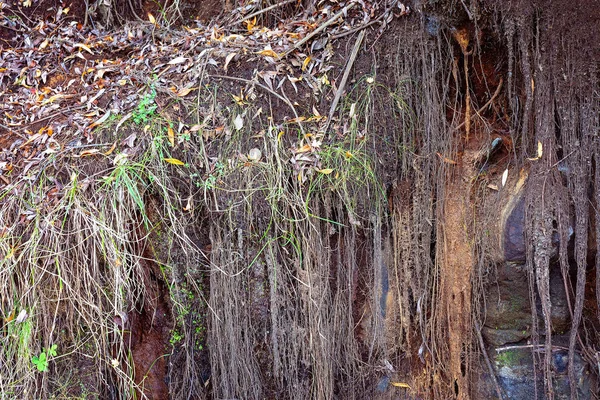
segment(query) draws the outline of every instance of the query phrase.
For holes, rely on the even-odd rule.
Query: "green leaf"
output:
[[[43,372],[47,371],[48,363],[47,356],[45,352],[41,352],[39,356],[36,356],[32,357],[32,363],[34,363],[39,371]]]

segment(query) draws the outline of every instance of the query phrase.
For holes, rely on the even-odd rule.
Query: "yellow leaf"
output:
[[[13,319],[14,321],[15,315],[15,310],[13,310],[9,316],[5,319],[5,323],[8,323],[12,321]]]
[[[391,382],[391,386],[392,385],[396,387],[406,388],[410,389],[410,386],[408,384],[400,382]]]
[[[53,103],[54,101],[65,97],[65,95],[60,93],[50,97],[42,102],[42,105],[47,105],[45,104]]]
[[[248,32],[251,32],[254,28],[256,24],[257,20],[257,19],[255,16],[253,20],[247,20],[243,22],[246,24],[246,25]]]
[[[278,142],[279,142],[281,138],[284,134],[285,133],[284,131],[280,131],[278,134],[277,138]]]
[[[303,146],[296,150],[296,153],[303,153],[311,151],[312,149],[310,145],[307,144]]]
[[[349,159],[353,157],[353,154],[351,152],[347,151],[346,151],[345,155],[347,159],[348,158]]]
[[[278,60],[279,56],[278,53],[277,53],[271,49],[266,49],[259,51],[257,54],[268,57],[277,58]]]
[[[302,65],[301,70],[304,71],[305,71],[307,67],[311,60],[311,57],[309,56],[307,56]]]
[[[156,22],[155,18],[152,14],[148,12],[147,15],[148,15],[148,19],[152,24],[156,24]]]
[[[172,147],[175,145],[175,136],[173,128],[170,125],[168,128],[168,138],[170,143]]]
[[[181,166],[185,165],[185,163],[177,159],[173,158],[164,158],[163,160],[168,163],[175,165],[181,165]]]
[[[117,144],[117,142],[115,141],[109,150],[104,153],[102,153],[106,156],[110,155],[115,149]]]
[[[331,174],[333,171],[333,169],[327,168],[325,169],[318,170],[318,172],[326,175]]]
[[[81,43],[76,43],[78,44],[74,44],[73,47],[77,47],[82,49],[93,55],[94,54],[92,50],[87,46],[86,45]]]
[[[233,98],[236,103],[236,104],[240,105],[244,105],[244,96],[241,88],[240,91],[240,96],[232,95]]]

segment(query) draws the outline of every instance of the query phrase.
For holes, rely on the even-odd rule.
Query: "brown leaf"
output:
[[[443,156],[443,155],[438,152],[436,154],[446,163],[454,165],[458,164],[457,163],[457,162],[448,158]]]
[[[186,96],[192,91],[196,89],[197,88],[190,87],[186,87],[181,89],[177,92],[177,96],[181,97],[185,97]]]

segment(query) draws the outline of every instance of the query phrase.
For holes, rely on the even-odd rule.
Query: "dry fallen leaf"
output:
[[[304,71],[305,71],[307,67],[311,60],[311,57],[309,56],[307,56],[303,62],[302,65],[301,70]]]
[[[244,121],[243,120],[242,116],[238,114],[234,120],[233,122],[234,124],[235,129],[238,131],[242,129]]]
[[[312,151],[312,149],[310,145],[306,144],[299,148],[294,152],[299,153],[303,153],[307,152]]]
[[[504,170],[502,177],[502,182],[501,180],[502,187],[504,187],[507,181],[508,175],[508,168]]]
[[[90,125],[89,128],[90,130],[100,125],[106,121],[109,117],[111,115],[111,111],[110,110],[106,112],[106,114]]]
[[[246,24],[246,25],[248,32],[252,32],[252,31],[256,25],[257,21],[257,19],[255,16],[253,20],[249,20],[249,19],[243,22]]]
[[[171,145],[173,148],[175,145],[175,136],[173,128],[170,126],[169,126],[167,131],[168,135],[168,138]]]
[[[457,164],[457,162],[448,158],[443,156],[443,155],[438,152],[436,154],[445,162],[449,164],[453,164],[453,165]]]
[[[102,153],[106,156],[110,155],[115,149],[117,144],[117,142],[115,141],[109,150],[104,153]]]
[[[185,211],[191,211],[193,206],[193,197],[194,196],[190,195],[187,200],[186,206],[182,209]]]
[[[406,388],[410,389],[410,386],[408,384],[401,382],[391,382],[391,385],[397,387]]]
[[[17,323],[21,323],[25,321],[27,319],[28,315],[27,311],[24,309],[22,310],[21,310],[15,321]]]
[[[251,161],[257,162],[261,159],[262,155],[261,151],[257,148],[252,148],[249,152],[247,158]]]
[[[78,156],[78,157],[82,157],[94,155],[100,153],[100,150],[98,149],[89,149],[81,152]]]
[[[266,49],[259,51],[257,54],[268,57],[271,57],[277,59],[280,57],[278,53],[277,53],[271,49]]]
[[[318,170],[319,173],[327,175],[332,173],[333,171],[333,169],[327,168],[326,169],[322,169]]]
[[[236,52],[228,54],[225,60],[224,66],[224,70],[227,71],[228,66],[231,61],[237,54],[238,53],[234,53]]]
[[[92,50],[87,46],[85,44],[79,43],[77,43],[72,46],[74,47],[80,48],[82,49],[93,55],[94,54]]]
[[[168,65],[173,65],[180,64],[186,61],[188,59],[182,56],[179,56],[168,62]]]
[[[356,117],[356,103],[352,103],[350,107],[349,116],[351,119],[355,117]]]

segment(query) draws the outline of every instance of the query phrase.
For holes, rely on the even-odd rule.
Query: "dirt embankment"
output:
[[[144,1],[71,3],[48,0],[5,6],[0,26],[2,99],[0,249],[4,252],[2,354],[1,392],[9,397],[179,398],[476,398],[518,393],[592,393],[598,327],[596,298],[600,282],[595,276],[600,224],[596,205],[600,200],[598,72],[598,1],[576,2],[327,2]],[[515,360],[530,365],[517,371]]]

